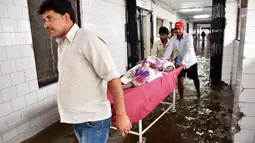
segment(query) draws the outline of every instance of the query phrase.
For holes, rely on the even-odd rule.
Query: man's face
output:
[[[171,37],[173,37],[175,35],[176,31],[174,29],[171,33]]]
[[[43,25],[45,29],[47,29],[49,35],[55,38],[59,38],[63,36],[65,33],[66,19],[64,14],[63,16],[53,11],[54,10],[49,10],[42,14],[44,22],[44,24]]]
[[[179,36],[183,34],[183,30],[185,29],[181,28],[176,28],[175,30],[177,35]]]
[[[159,33],[161,42],[166,42],[168,37],[168,35],[166,34],[160,34]]]

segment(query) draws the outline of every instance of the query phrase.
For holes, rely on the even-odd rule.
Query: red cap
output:
[[[178,22],[176,22],[175,27],[175,28],[179,29],[184,28],[184,23],[180,21]]]

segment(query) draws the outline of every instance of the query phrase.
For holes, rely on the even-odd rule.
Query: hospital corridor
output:
[[[255,67],[255,41],[253,37],[255,30],[255,0],[108,0],[0,0],[0,143],[127,143],[255,143]]]
[[[185,83],[186,87],[185,92],[185,99],[183,103],[177,102],[176,108],[177,112],[176,114],[169,112],[165,115],[154,125],[149,130],[145,135],[146,139],[146,143],[196,143],[200,141],[207,142],[213,142],[232,143],[231,138],[231,124],[233,101],[233,93],[229,86],[225,86],[220,89],[212,89],[208,86],[209,66],[209,55],[210,45],[207,40],[205,43],[205,47],[202,46],[202,42],[200,39],[196,48],[199,68],[199,77],[201,81],[201,89],[202,95],[200,100],[197,100],[195,93],[195,88],[192,80],[186,80]],[[74,134],[71,126],[58,123],[55,124],[28,140],[22,143],[44,143],[48,142],[57,143],[78,143]],[[133,143],[137,142],[138,138],[136,135],[129,135],[123,139],[115,130],[111,130],[110,136],[107,143]],[[144,127],[148,125],[164,111],[168,107],[164,105],[158,105],[143,122]],[[138,125],[134,123],[133,130],[138,130]],[[169,99],[165,100],[172,100],[170,95]]]

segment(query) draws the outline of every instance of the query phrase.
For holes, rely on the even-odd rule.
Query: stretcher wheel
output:
[[[176,114],[176,109],[171,109],[171,113],[173,114]]]

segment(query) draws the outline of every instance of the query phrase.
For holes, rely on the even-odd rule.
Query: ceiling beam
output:
[[[177,9],[172,9],[177,11],[187,9],[200,8],[212,8],[212,6],[201,6],[203,7],[199,6],[201,7],[197,6],[198,7],[188,7]]]
[[[192,23],[194,24],[211,24],[211,21],[196,21],[194,22]]]

